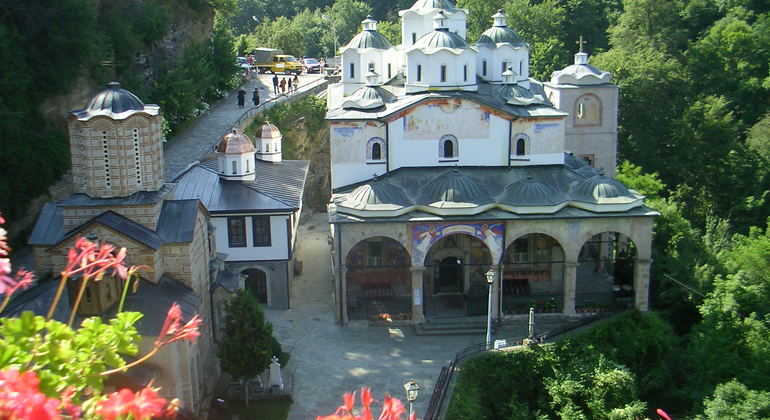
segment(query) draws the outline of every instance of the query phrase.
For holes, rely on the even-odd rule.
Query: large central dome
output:
[[[137,111],[141,111],[145,108],[144,104],[137,96],[121,87],[120,83],[116,82],[110,82],[107,88],[98,92],[89,102],[85,109],[92,113],[101,113],[105,112],[117,114],[132,110]]]
[[[457,34],[444,29],[442,30],[435,30],[426,34],[416,41],[414,45],[415,48],[444,48],[463,49],[468,47],[467,41]]]
[[[434,179],[425,185],[419,199],[420,204],[436,207],[472,207],[487,204],[492,201],[485,187],[473,179],[469,177],[453,171],[439,176]]]

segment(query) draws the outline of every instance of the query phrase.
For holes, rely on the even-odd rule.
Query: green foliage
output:
[[[254,378],[268,367],[272,356],[272,325],[265,321],[263,313],[257,301],[249,291],[239,290],[226,304],[225,309],[226,313],[224,327],[224,336],[219,344],[217,353],[222,369],[235,380],[246,380]]]
[[[504,6],[504,10],[508,17],[508,26],[516,30],[525,41],[530,44],[530,76],[542,80],[549,80],[551,72],[564,67],[571,55],[559,35],[567,17],[566,11],[557,0],[545,0],[541,1],[529,0],[508,0]]]
[[[329,131],[325,120],[326,108],[326,103],[324,99],[313,96],[309,96],[300,100],[294,101],[288,104],[282,103],[271,108],[260,115],[257,115],[250,125],[245,130],[246,135],[253,136],[258,128],[268,120],[279,128],[283,136],[282,145],[282,151],[285,159],[309,159],[308,153],[301,153],[300,148],[307,143],[303,137],[308,133],[317,136],[308,142],[314,144],[319,144],[322,137]]]
[[[719,385],[714,392],[713,397],[704,401],[705,408],[703,415],[697,418],[701,420],[717,420],[721,419],[748,420],[770,419],[770,392],[755,391],[749,389],[738,381],[733,380],[727,383]]]
[[[53,320],[46,321],[44,317],[38,316],[31,312],[25,312],[16,318],[0,318],[0,369],[19,367],[36,371],[41,381],[40,390],[48,395],[59,395],[69,386],[73,387],[77,394],[89,387],[95,390],[102,390],[103,378],[100,374],[108,369],[127,365],[121,355],[135,355],[138,351],[138,344],[141,338],[134,325],[143,315],[135,312],[120,312],[107,325],[98,317],[89,318],[83,321],[79,329],[74,330],[63,323]]]

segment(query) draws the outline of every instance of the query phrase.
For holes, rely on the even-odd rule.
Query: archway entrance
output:
[[[255,268],[251,268],[242,271],[241,273],[246,276],[245,283],[245,288],[261,303],[268,304],[268,295],[266,275],[263,271]]]
[[[528,234],[515,239],[507,248],[503,258],[503,269],[501,289],[502,301],[502,310],[504,314],[528,314],[530,306],[540,313],[557,313],[563,310],[564,251],[560,243],[552,237],[544,234]]]
[[[595,235],[583,244],[578,256],[575,305],[578,313],[615,310],[633,306],[635,293],[633,288],[636,248],[633,242],[629,237],[618,232],[606,232]]]
[[[447,257],[441,260],[437,268],[436,293],[462,293],[462,288],[464,276],[464,265],[462,259],[454,257]]]
[[[348,253],[345,260],[345,265],[347,269],[345,281],[346,290],[347,314],[349,320],[380,320],[384,316],[401,319],[409,319],[411,315],[411,281],[409,255],[403,245],[393,239],[385,237],[372,237],[357,243]]]

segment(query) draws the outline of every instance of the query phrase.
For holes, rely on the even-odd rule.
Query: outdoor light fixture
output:
[[[489,292],[488,299],[488,317],[487,322],[486,341],[486,345],[487,349],[490,349],[492,344],[491,329],[492,331],[492,286],[494,282],[495,272],[491,269],[485,274],[487,282]]]
[[[410,381],[403,385],[407,395],[407,399],[409,402],[409,414],[411,415],[413,412],[413,403],[417,398],[419,391],[419,387],[414,380],[410,380]]]

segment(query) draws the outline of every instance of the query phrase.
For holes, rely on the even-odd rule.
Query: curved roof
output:
[[[414,48],[443,48],[464,49],[468,47],[467,42],[459,35],[444,28],[441,28],[428,33],[419,38],[414,44]]]
[[[591,203],[628,203],[639,199],[632,193],[620,182],[612,178],[601,175],[596,175],[582,181],[575,187],[571,197],[573,200]]]
[[[355,48],[360,49],[366,48],[385,49],[392,48],[392,44],[381,34],[375,30],[364,30],[351,39],[351,40],[343,49]]]
[[[489,47],[494,48],[496,47],[496,43],[488,36],[484,34],[481,34],[475,44],[478,45],[484,45]]]
[[[449,11],[454,11],[458,10],[456,6],[449,0],[417,0],[412,6],[409,10],[430,9],[443,9]]]
[[[493,42],[497,44],[500,43],[508,43],[516,46],[520,46],[525,44],[519,34],[511,28],[503,26],[493,26],[482,33],[477,43],[482,43],[484,37],[489,38]]]
[[[528,176],[527,178],[506,186],[498,202],[514,206],[551,206],[561,204],[569,200],[566,196],[558,192],[551,186],[542,182],[534,180]]]
[[[216,152],[223,153],[232,154],[251,153],[255,151],[254,143],[244,134],[233,129],[232,132],[225,135],[217,146]]]
[[[375,181],[358,187],[353,190],[339,206],[363,210],[395,210],[401,208],[410,206],[413,204],[404,191],[400,188],[385,181]]]
[[[274,125],[269,123],[267,120],[266,123],[257,129],[256,134],[255,132],[255,137],[261,139],[277,139],[282,137],[280,130]]]
[[[550,103],[544,95],[540,93],[534,93],[528,89],[518,84],[514,84],[510,85],[503,85],[500,89],[500,95],[508,104],[525,106],[530,105],[550,105]]]
[[[602,71],[586,63],[589,56],[585,52],[580,52],[575,55],[575,63],[561,70],[553,72],[551,76],[551,83],[558,84],[587,85],[593,85],[611,83],[611,74],[605,71]]]
[[[363,110],[379,108],[394,100],[395,96],[386,90],[379,87],[369,86],[365,86],[358,89],[348,97],[344,99],[341,105],[342,109],[356,109]]]
[[[95,113],[103,111],[108,111],[116,114],[131,110],[140,111],[144,110],[144,103],[134,94],[122,88],[119,82],[109,82],[107,88],[100,91],[90,100],[86,107],[87,111]]]
[[[487,190],[484,186],[468,176],[453,171],[438,176],[426,184],[423,189],[419,199],[420,204],[428,205],[434,207],[463,207],[476,206],[490,203],[492,201]]]

